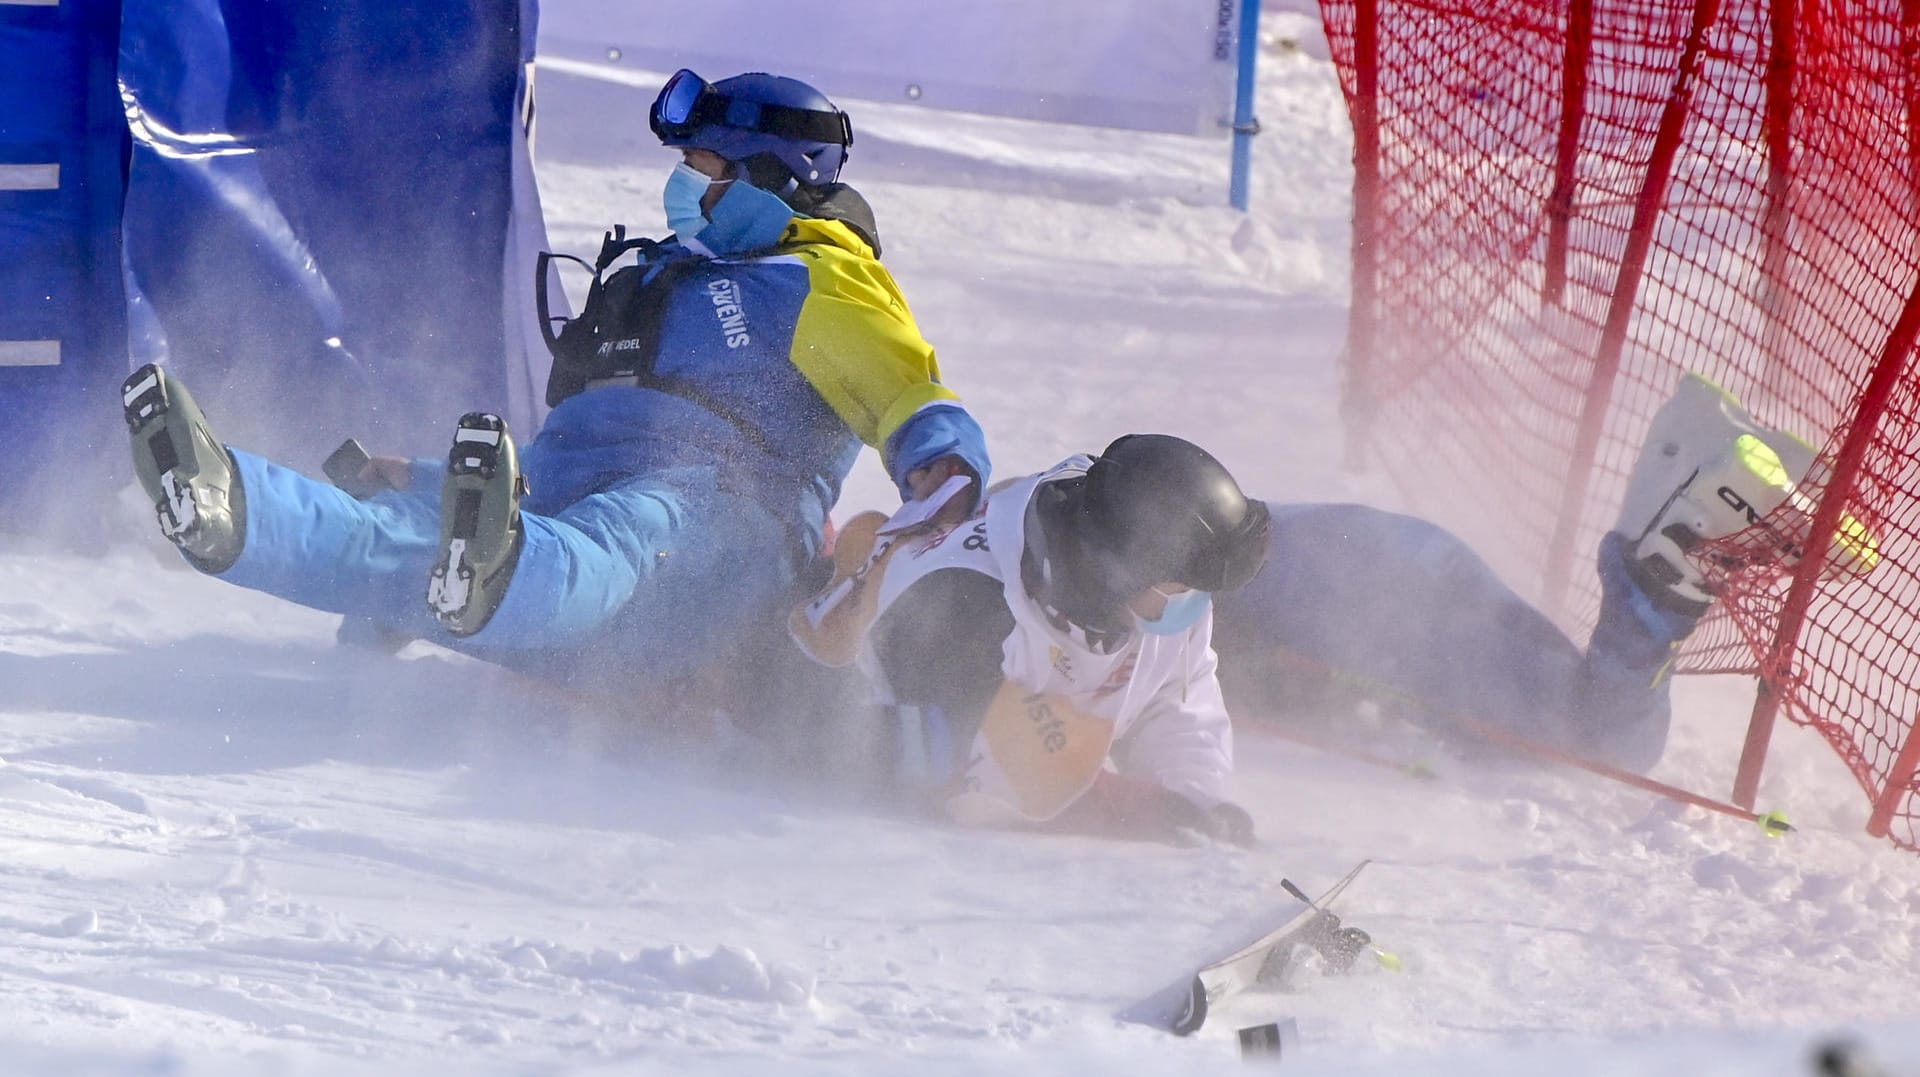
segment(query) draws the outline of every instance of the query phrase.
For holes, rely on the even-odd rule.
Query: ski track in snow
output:
[[[1882,1044],[1920,1058],[1910,1019],[1920,992],[1920,860],[1861,834],[1865,798],[1813,734],[1782,730],[1761,796],[1803,829],[1788,838],[1579,774],[1496,761],[1460,762],[1363,715],[1328,715],[1437,774],[1419,778],[1264,737],[1248,722],[1238,787],[1265,840],[1252,852],[959,831],[738,767],[725,750],[651,747],[596,712],[421,644],[389,659],[335,647],[334,620],[194,576],[171,558],[136,505],[108,511],[115,549],[89,558],[5,539],[0,565],[0,1044],[24,1073],[719,1072],[980,1072],[1214,1072],[1235,1057],[1232,1028],[1286,1015],[1299,1021],[1311,1071],[1540,1072],[1799,1073],[1806,1036],[1833,1027],[1882,1027]],[[1340,472],[1335,361],[1345,326],[1348,141],[1338,90],[1301,14],[1270,13],[1266,34],[1310,39],[1265,58],[1252,216],[1225,209],[1225,145],[854,103],[863,139],[849,175],[877,206],[891,263],[952,380],[988,426],[1003,475],[1037,468],[1136,428],[1200,439],[1265,497],[1392,501],[1379,480]],[[1114,1022],[1113,1013],[1249,931],[1287,876],[1315,890],[1364,855],[1375,860],[1344,908],[1407,965],[1235,999],[1191,1042]],[[641,115],[638,95],[562,76],[543,80],[541,173],[555,249],[588,251],[609,221],[651,225],[669,156],[635,123],[611,139],[591,127],[603,114]],[[1751,690],[1735,681],[1683,681],[1672,748],[1656,776],[1716,794],[1727,789]],[[893,498],[869,453],[840,513]]]

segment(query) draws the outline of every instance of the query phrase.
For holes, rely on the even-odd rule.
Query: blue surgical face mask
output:
[[[1169,596],[1155,588],[1166,599],[1160,616],[1150,619],[1135,615],[1136,626],[1142,631],[1152,635],[1167,636],[1180,635],[1193,627],[1208,613],[1211,597],[1208,591],[1190,590]]]
[[[695,236],[709,224],[701,204],[714,180],[682,161],[670,173],[663,192],[663,203],[668,229],[683,238]]]
[[[733,184],[711,209],[708,226],[698,234],[699,242],[716,254],[736,254],[770,247],[780,242],[796,212],[776,194],[741,180]]]

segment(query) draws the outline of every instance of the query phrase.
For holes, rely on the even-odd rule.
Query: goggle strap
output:
[[[762,133],[850,147],[852,140],[851,126],[846,114],[838,111],[820,111],[766,103],[738,101],[714,90],[707,90],[698,100],[688,121],[682,126],[690,130],[710,124],[750,130]],[[753,122],[740,122],[733,116],[736,107],[754,114]]]

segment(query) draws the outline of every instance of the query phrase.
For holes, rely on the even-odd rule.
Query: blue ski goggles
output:
[[[651,131],[664,142],[689,139],[702,127],[718,126],[790,138],[849,147],[854,139],[848,114],[838,111],[820,111],[738,99],[728,96],[689,69],[681,69],[668,79],[648,112]]]

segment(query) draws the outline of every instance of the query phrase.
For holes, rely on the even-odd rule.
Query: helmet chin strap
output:
[[[1079,481],[1077,476],[1058,479],[1042,485],[1029,503],[1024,532],[1026,549],[1022,569],[1022,585],[1055,629],[1069,634],[1097,653],[1112,653],[1132,638],[1135,618],[1123,599],[1108,595],[1115,605],[1112,618],[1097,618],[1106,623],[1089,624],[1088,610],[1068,611],[1076,602],[1061,602],[1062,597],[1083,596],[1096,589],[1105,592],[1104,582],[1097,586],[1073,569],[1075,552],[1082,563],[1087,559],[1084,551],[1066,551],[1063,547],[1077,542],[1071,532],[1051,536],[1048,531],[1049,515],[1057,528],[1074,507],[1065,500],[1071,493],[1065,489],[1050,490],[1046,488]],[[1057,511],[1044,501],[1059,502]]]

